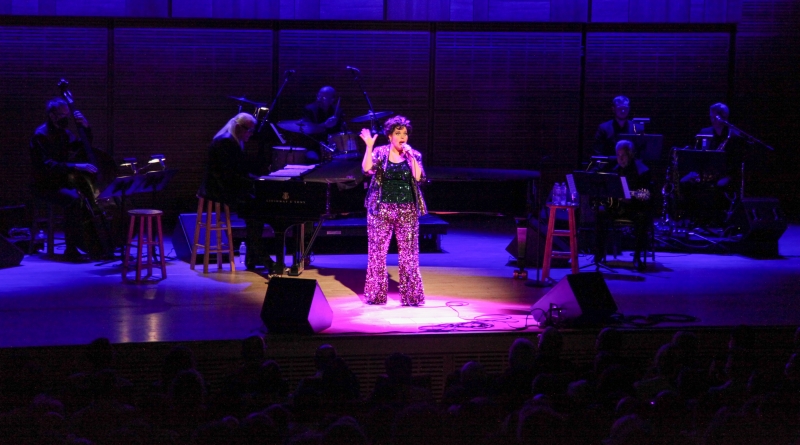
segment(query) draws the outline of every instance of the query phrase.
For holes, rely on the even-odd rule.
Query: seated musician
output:
[[[65,258],[71,261],[79,260],[81,256],[77,246],[81,244],[82,233],[81,229],[86,215],[84,211],[84,198],[72,176],[76,171],[94,175],[99,170],[93,164],[72,162],[72,155],[83,147],[83,142],[68,129],[70,112],[68,104],[62,98],[54,98],[48,102],[46,107],[47,121],[36,129],[30,143],[30,150],[33,177],[32,190],[35,197],[64,208]],[[77,124],[86,130],[85,134],[91,143],[92,134],[88,121],[77,109],[73,114]]]
[[[635,240],[634,244],[633,265],[636,270],[642,271],[646,268],[642,260],[642,253],[646,254],[648,230],[653,223],[650,209],[651,173],[647,166],[640,160],[635,160],[633,154],[634,148],[632,142],[625,140],[620,140],[616,145],[615,151],[618,163],[613,172],[626,179],[628,187],[631,192],[631,199],[624,199],[617,203],[613,203],[598,214],[597,247],[596,255],[600,255],[595,261],[603,261],[605,257],[606,237],[609,222],[616,219],[628,219],[633,222]]]
[[[342,111],[338,103],[335,99],[335,89],[329,86],[325,86],[320,89],[314,102],[305,106],[303,116],[304,121],[322,126],[325,129],[310,136],[318,142],[308,147],[307,160],[312,163],[319,162],[320,158],[320,143],[327,144],[328,136],[346,131],[345,123]]]
[[[197,194],[206,199],[228,205],[246,221],[246,244],[248,248],[245,265],[248,270],[252,270],[261,265],[271,268],[273,260],[265,254],[266,250],[263,245],[262,235],[264,221],[251,216],[253,203],[253,178],[249,173],[244,154],[244,146],[255,131],[256,119],[248,113],[239,113],[234,117],[216,134],[209,147],[204,179]]]
[[[687,216],[698,226],[703,227],[721,225],[731,200],[735,198],[739,174],[740,157],[737,152],[735,145],[730,143],[732,138],[738,136],[718,118],[728,121],[730,112],[729,107],[722,103],[717,103],[710,106],[710,116],[711,126],[701,129],[698,135],[708,135],[707,144],[704,148],[711,151],[726,151],[726,171],[717,175],[709,172],[700,172],[692,171],[680,178],[681,195]]]
[[[593,156],[614,156],[615,152],[615,145],[619,134],[624,134],[633,133],[632,123],[627,119],[630,109],[630,100],[624,96],[618,96],[613,99],[611,109],[614,117],[611,120],[601,123],[598,127],[592,149]]]

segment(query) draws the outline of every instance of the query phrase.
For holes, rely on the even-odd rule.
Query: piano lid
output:
[[[361,160],[332,160],[319,166],[302,177],[302,179],[307,182],[336,183],[361,182],[364,177],[361,167]]]

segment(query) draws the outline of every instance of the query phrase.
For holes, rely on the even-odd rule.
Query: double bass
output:
[[[85,252],[92,258],[110,258],[118,244],[113,227],[112,212],[108,209],[116,204],[112,201],[99,202],[97,198],[103,189],[111,183],[116,177],[116,164],[111,156],[104,151],[93,148],[87,134],[86,128],[76,122],[77,129],[82,146],[71,157],[71,162],[80,162],[92,164],[98,169],[96,173],[77,172],[69,174],[71,183],[82,197],[82,205],[81,210],[84,216],[81,222],[81,235],[77,241],[77,247]],[[66,102],[74,121],[75,106],[72,93],[68,89],[68,83],[65,79],[61,79],[58,86],[62,96]]]

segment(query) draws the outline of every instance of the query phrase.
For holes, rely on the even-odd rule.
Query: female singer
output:
[[[367,211],[368,249],[367,274],[364,293],[367,304],[385,304],[387,300],[388,278],[386,267],[386,257],[392,234],[396,235],[398,248],[399,287],[402,306],[418,306],[424,304],[424,291],[419,266],[419,217],[428,213],[419,185],[426,180],[420,153],[406,144],[412,128],[410,121],[402,116],[396,116],[384,122],[384,130],[390,144],[373,148],[377,135],[371,135],[370,129],[363,129],[360,136],[366,144],[366,150],[362,163],[364,173],[373,175],[365,202]]]

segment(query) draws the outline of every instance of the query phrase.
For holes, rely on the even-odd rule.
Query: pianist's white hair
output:
[[[239,113],[228,121],[225,126],[220,129],[214,137],[214,139],[221,137],[231,137],[236,140],[241,147],[242,143],[236,136],[235,126],[240,125],[247,123],[254,125],[256,124],[256,120],[251,114],[245,113]]]

